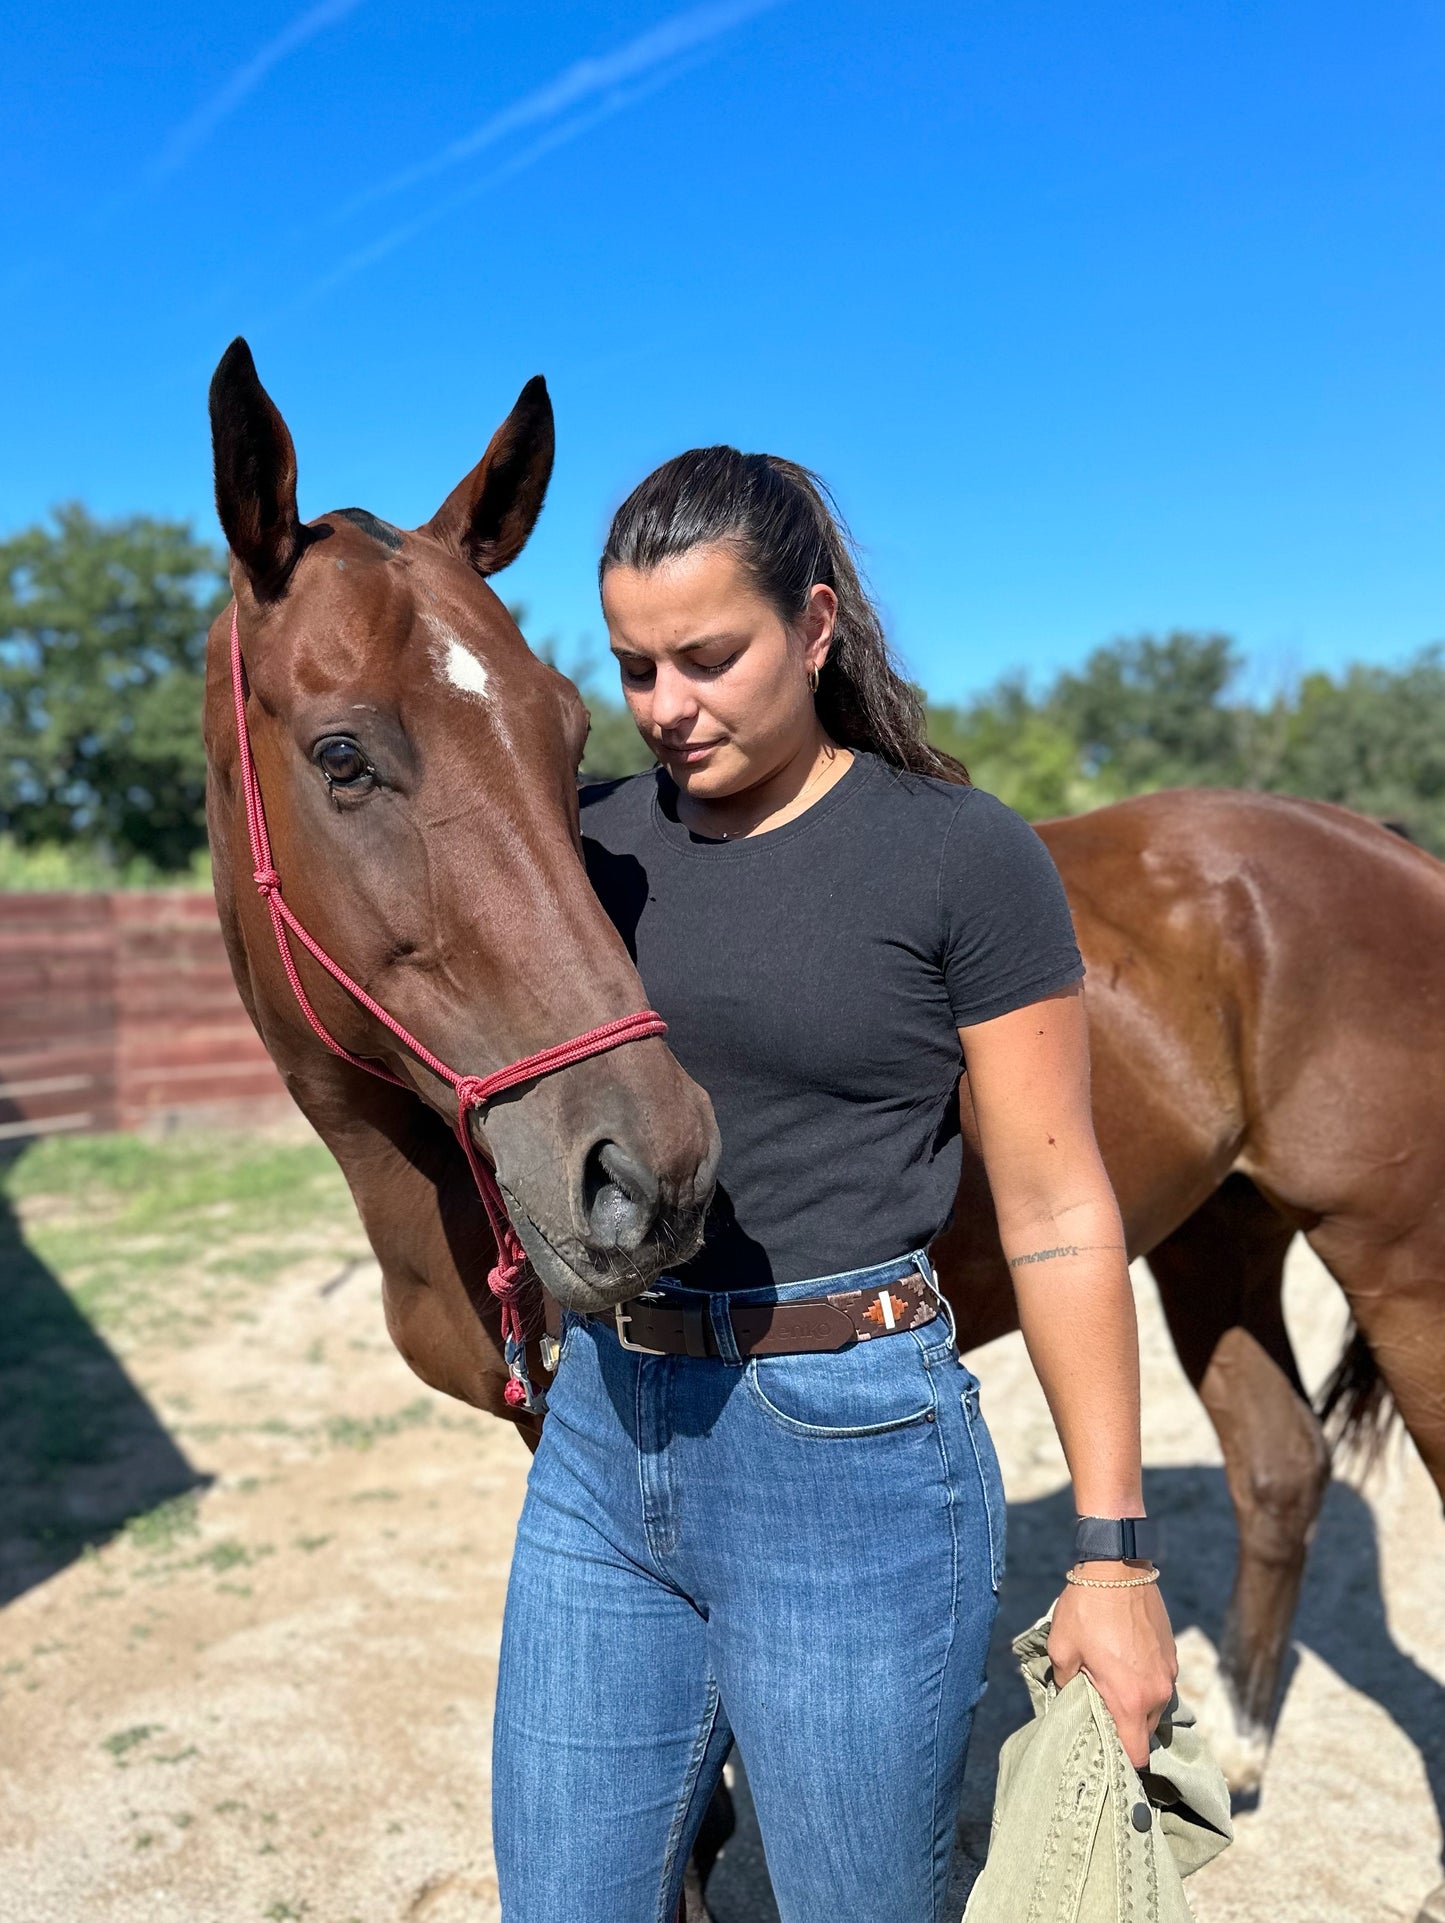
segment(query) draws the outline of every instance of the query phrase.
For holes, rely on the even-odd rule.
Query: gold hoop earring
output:
[[[807,678],[810,690],[815,696],[818,691],[820,679],[820,670],[815,667],[810,670]]]

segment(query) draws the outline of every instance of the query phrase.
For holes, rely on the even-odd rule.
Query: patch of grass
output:
[[[214,1255],[208,1264],[209,1274],[220,1281],[240,1281],[256,1284],[269,1283],[275,1276],[279,1267],[277,1243],[268,1237],[265,1247],[224,1251]],[[244,1310],[236,1318],[242,1320],[252,1319]]]
[[[313,1553],[328,1544],[333,1538],[330,1534],[315,1536],[302,1536],[295,1539],[295,1547],[306,1553]]]
[[[339,1171],[320,1141],[284,1142],[237,1133],[199,1131],[165,1142],[123,1133],[48,1137],[30,1146],[0,1179],[5,1193],[20,1203],[35,1196],[66,1197],[92,1211],[98,1200],[116,1209],[128,1232],[168,1232],[177,1215],[225,1219],[235,1212],[256,1209],[249,1222],[269,1231],[277,1222],[276,1211],[288,1222],[306,1217],[319,1189],[345,1187]]]
[[[430,1422],[434,1414],[433,1404],[425,1399],[418,1399],[392,1414],[363,1418],[340,1416],[331,1418],[326,1425],[326,1434],[335,1446],[365,1450],[373,1447],[378,1440]]]
[[[288,1902],[279,1899],[262,1913],[268,1923],[301,1923],[310,1910],[310,1905],[303,1900],[298,1907],[294,1907]]]
[[[114,1733],[103,1741],[102,1746],[118,1763],[133,1750],[163,1731],[164,1726],[147,1724],[134,1726]]]
[[[208,1567],[220,1575],[233,1569],[250,1565],[254,1559],[253,1552],[243,1544],[233,1539],[225,1539],[193,1558],[190,1567]]]
[[[103,889],[179,889],[189,891],[211,888],[211,870],[209,849],[197,850],[186,869],[176,872],[159,868],[142,856],[120,863],[87,846],[52,842],[21,845],[12,835],[0,835],[0,892],[43,891],[87,891]]]
[[[159,1504],[153,1508],[131,1518],[124,1524],[124,1538],[137,1549],[149,1554],[169,1552],[181,1539],[196,1534],[199,1528],[199,1497],[197,1492],[187,1492]]]
[[[267,1281],[284,1265],[318,1249],[342,1259],[359,1253],[362,1244],[353,1204],[339,1170],[320,1141],[284,1141],[239,1133],[196,1131],[175,1140],[157,1141],[128,1135],[56,1136],[33,1143],[0,1172],[0,1222],[12,1204],[29,1250],[60,1277],[72,1302],[96,1328],[172,1346],[204,1331],[229,1283]],[[7,1327],[0,1345],[0,1365],[27,1363],[60,1332],[52,1292],[31,1291],[30,1327]],[[0,1242],[0,1272],[11,1250]],[[39,1327],[47,1315],[56,1328]]]

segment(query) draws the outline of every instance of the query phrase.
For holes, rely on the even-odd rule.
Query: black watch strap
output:
[[[1157,1525],[1143,1518],[1110,1519],[1094,1517],[1082,1517],[1077,1520],[1074,1533],[1073,1560],[1075,1564],[1086,1561],[1156,1560],[1157,1556]]]

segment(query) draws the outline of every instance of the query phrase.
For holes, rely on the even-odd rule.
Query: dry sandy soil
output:
[[[528,1457],[510,1433],[424,1391],[387,1344],[374,1268],[345,1221],[308,1250],[291,1239],[279,1273],[266,1262],[264,1225],[253,1231],[250,1282],[206,1296],[206,1314],[187,1316],[175,1272],[162,1293],[162,1321],[114,1317],[109,1344],[145,1400],[134,1412],[159,1473],[206,1480],[76,1554],[63,1535],[104,1510],[106,1468],[49,1478],[62,1534],[8,1547],[0,1624],[0,1917],[7,1923],[491,1923],[498,1916],[487,1829],[489,1730],[504,1581]],[[1409,1918],[1437,1879],[1445,1794],[1445,1531],[1436,1497],[1408,1443],[1399,1444],[1364,1491],[1336,1482],[1315,1545],[1277,1741],[1258,1808],[1239,1817],[1237,1843],[1188,1887],[1201,1923],[1376,1923]],[[1010,1493],[1009,1574],[963,1814],[967,1841],[985,1831],[998,1742],[1027,1713],[1005,1643],[1049,1604],[1071,1511],[1057,1445],[1017,1336],[973,1353]],[[1178,1519],[1167,1587],[1191,1694],[1206,1687],[1231,1568],[1232,1529],[1212,1433],[1173,1361],[1147,1276],[1140,1275],[1150,1508]],[[1302,1249],[1291,1263],[1288,1308],[1308,1375],[1317,1380],[1337,1352],[1343,1314],[1335,1288]],[[715,1873],[711,1897],[719,1923],[762,1923],[775,1916],[743,1790],[743,1824]]]

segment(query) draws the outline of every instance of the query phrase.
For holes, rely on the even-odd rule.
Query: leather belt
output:
[[[940,1314],[938,1298],[915,1270],[882,1286],[841,1292],[810,1300],[780,1303],[736,1302],[727,1305],[738,1356],[840,1351],[861,1342],[923,1326]],[[655,1289],[588,1318],[612,1323],[623,1347],[634,1352],[721,1359],[706,1298],[696,1301]]]

